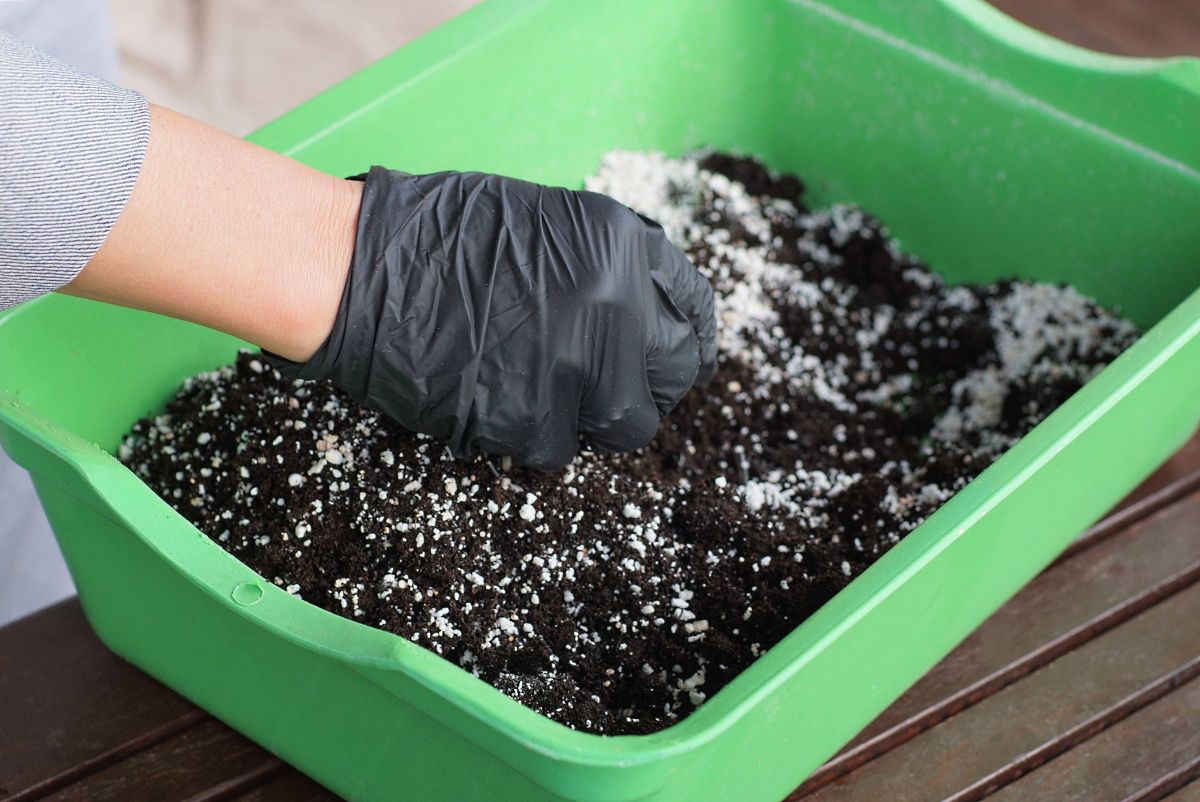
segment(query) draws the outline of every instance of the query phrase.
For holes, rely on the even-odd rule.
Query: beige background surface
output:
[[[146,93],[149,98],[241,136],[423,33],[480,1],[476,0],[188,0],[110,0],[119,47],[123,82]],[[995,4],[1028,23],[1081,45],[1132,55],[1199,54],[1200,48],[1189,26],[1177,24],[1182,17],[1200,18],[1200,0],[991,0]],[[1116,17],[1132,35],[1115,39],[1105,33]],[[1103,6],[1104,14],[1091,13]]]
[[[479,0],[307,0],[112,0],[111,7],[119,49],[123,84],[141,90],[149,99],[203,120],[235,134],[243,135],[467,8]]]

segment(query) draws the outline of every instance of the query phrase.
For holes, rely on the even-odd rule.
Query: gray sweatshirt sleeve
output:
[[[138,92],[122,89],[72,68],[0,31],[0,310],[58,288],[73,280],[100,247],[129,199],[144,158],[150,129],[148,103]]]

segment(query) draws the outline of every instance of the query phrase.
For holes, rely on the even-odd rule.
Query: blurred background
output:
[[[288,0],[282,4],[256,0],[111,0],[112,21],[118,47],[122,83],[143,92],[149,99],[242,136],[405,43],[476,4],[477,0]]]
[[[422,33],[475,4],[479,0],[290,0],[282,5],[255,0],[111,0],[123,83],[144,92],[149,98],[239,135],[245,134]],[[1153,56],[1200,53],[1200,0],[995,0],[994,5],[1048,33],[1090,48],[1129,55]]]

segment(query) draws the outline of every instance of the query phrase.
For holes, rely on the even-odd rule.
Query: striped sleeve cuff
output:
[[[0,31],[0,310],[59,288],[75,278],[100,247],[128,201],[144,160],[150,129],[149,107],[142,94],[117,87],[68,66]]]

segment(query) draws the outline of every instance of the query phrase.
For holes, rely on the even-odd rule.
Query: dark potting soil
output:
[[[499,469],[495,459],[452,460],[439,442],[411,434],[353,403],[329,384],[289,382],[248,353],[233,366],[189,379],[164,415],[137,423],[120,451],[122,460],[198,528],[269,580],[325,610],[410,638],[552,718],[581,730],[610,734],[652,732],[686,716],[869,566],[1133,341],[1136,328],[1069,288],[1024,282],[952,287],[896,247],[879,223],[854,207],[805,210],[799,179],[772,174],[756,161],[717,153],[675,161],[659,155],[615,152],[588,183],[656,219],[714,283],[720,320],[721,369],[710,386],[690,393],[645,450],[627,455],[585,453],[561,475]]]

